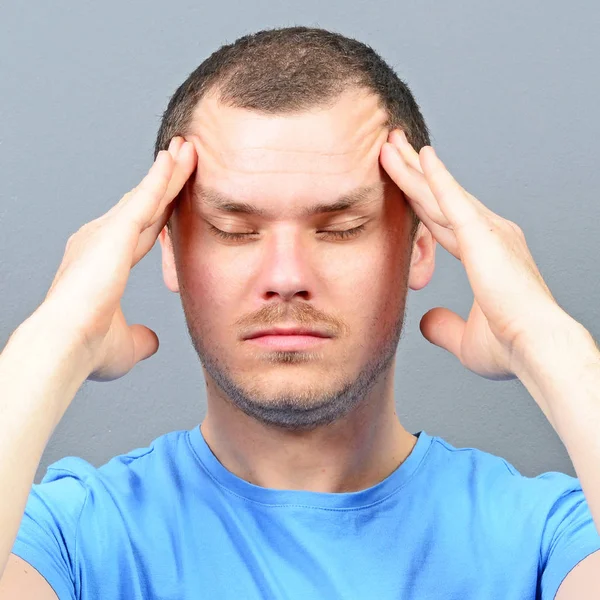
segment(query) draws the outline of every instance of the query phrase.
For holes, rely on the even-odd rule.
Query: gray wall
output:
[[[429,122],[439,152],[462,183],[496,212],[522,225],[535,258],[560,304],[599,339],[600,323],[598,266],[600,207],[598,73],[600,5],[592,0],[570,3],[554,0],[486,2],[476,1],[314,0],[292,3],[258,0],[252,2],[171,0],[167,3],[116,0],[59,2],[31,1],[0,6],[0,299],[0,346],[42,300],[59,264],[67,237],[85,222],[102,214],[138,181],[148,167],[159,118],[174,90],[211,51],[245,33],[268,27],[299,24],[323,26],[363,40],[379,51],[411,86]],[[549,470],[574,471],[560,441],[520,382],[490,383],[468,372],[450,355],[426,342],[418,332],[418,319],[428,308],[444,304],[466,316],[471,302],[470,290],[460,264],[440,249],[435,277],[427,288],[409,296],[406,330],[398,351],[397,400],[401,418],[409,430],[441,435],[457,446],[473,446],[505,457],[528,476]],[[188,339],[179,299],[163,287],[158,244],[133,272],[123,303],[130,322],[144,322],[157,331],[161,341],[161,351],[118,382],[84,384],[49,444],[38,473],[38,481],[48,464],[65,455],[80,455],[98,466],[114,455],[145,444],[166,431],[191,427],[204,417],[205,397],[200,365]]]

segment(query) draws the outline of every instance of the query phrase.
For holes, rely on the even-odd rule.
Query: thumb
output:
[[[462,339],[465,327],[465,321],[458,315],[449,309],[438,307],[430,310],[423,316],[420,322],[420,329],[422,334],[429,342],[442,348],[453,354],[460,360],[460,352]]]
[[[139,324],[134,324],[130,326],[130,331],[134,345],[134,364],[146,359],[155,354],[159,347],[159,342],[158,337],[154,331],[143,325]]]

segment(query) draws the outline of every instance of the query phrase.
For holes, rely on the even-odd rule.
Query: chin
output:
[[[248,416],[268,426],[288,430],[310,430],[330,424],[346,416],[364,400],[382,373],[389,365],[389,361],[378,361],[367,365],[361,370],[353,374],[344,369],[329,365],[314,370],[307,364],[295,363],[282,365],[271,369],[263,367],[243,372],[235,369],[223,369],[220,363],[204,362],[207,373],[230,403]]]

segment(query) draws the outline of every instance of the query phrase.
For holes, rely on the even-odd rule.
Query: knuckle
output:
[[[82,237],[86,234],[86,230],[88,223],[82,225],[74,232],[70,235],[67,241],[67,248],[75,245],[81,237]]]
[[[89,236],[98,226],[97,220],[93,220],[82,225],[76,233],[75,235],[79,238],[83,238]]]
[[[139,184],[138,186],[136,186],[126,193],[125,193],[121,199],[118,204],[125,204],[130,198],[136,194],[139,188]]]
[[[77,234],[72,234],[67,240],[65,247],[65,253],[69,252],[72,248],[75,242],[74,243],[75,235]]]
[[[91,237],[102,225],[104,221],[103,216],[85,223],[78,228],[75,232],[71,234],[67,240],[66,247],[68,249],[80,243],[87,238]]]
[[[507,220],[508,227],[512,230],[512,232],[517,234],[518,237],[523,238],[524,238],[524,233],[520,226],[514,222],[509,220]]]

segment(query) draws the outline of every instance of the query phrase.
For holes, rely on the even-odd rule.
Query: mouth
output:
[[[323,330],[293,327],[280,327],[255,331],[246,336],[244,340],[267,349],[278,350],[302,350],[322,345],[333,338],[330,334]]]

